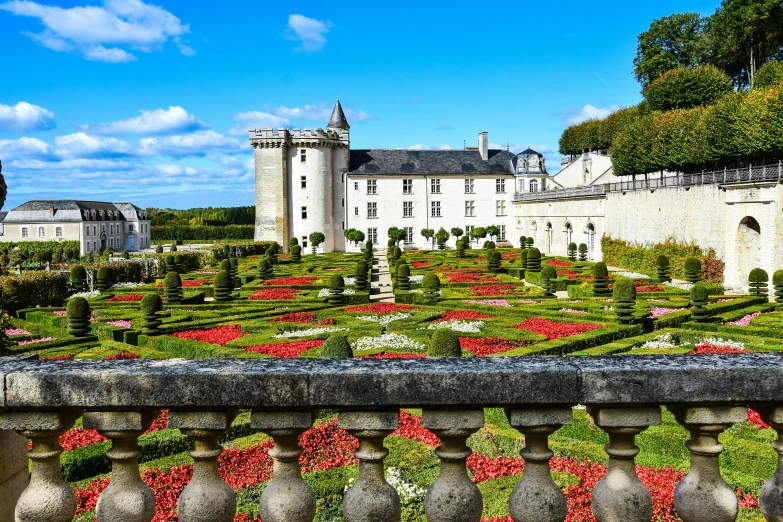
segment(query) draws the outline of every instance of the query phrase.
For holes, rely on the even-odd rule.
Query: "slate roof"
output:
[[[488,151],[488,161],[483,161],[478,149],[468,150],[398,150],[369,149],[365,150],[350,150],[349,174],[373,175],[392,174],[462,174],[481,175],[514,174],[514,168],[512,164],[513,154],[504,150],[492,149]]]
[[[541,154],[534,150],[530,148],[527,148],[527,149],[519,153],[519,155],[541,155]]]
[[[337,100],[332,114],[329,122],[326,129],[332,128],[333,129],[344,129],[349,130],[350,126],[344,113],[339,100]]]
[[[133,219],[140,218],[145,213],[142,209],[130,203],[114,203],[64,199],[62,200],[32,200],[12,209],[1,218],[3,222],[72,222],[108,220],[125,221],[129,218]],[[54,208],[54,216],[51,215],[51,208]]]

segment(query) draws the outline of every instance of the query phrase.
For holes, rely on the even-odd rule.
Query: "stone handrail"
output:
[[[512,201],[534,201],[558,199],[570,199],[575,198],[601,196],[607,194],[608,186],[603,183],[598,185],[592,185],[588,186],[535,192],[516,192]]]
[[[194,477],[179,498],[178,513],[182,522],[231,522],[235,509],[235,495],[218,474],[217,460],[222,450],[218,442],[240,408],[252,409],[251,426],[273,438],[274,477],[260,496],[260,517],[266,522],[311,522],[315,514],[315,496],[300,474],[298,437],[312,425],[316,409],[339,409],[339,425],[359,439],[360,476],[342,500],[345,521],[388,522],[400,520],[400,499],[383,477],[384,438],[396,429],[400,407],[422,407],[424,425],[438,436],[442,445],[434,451],[441,461],[441,472],[424,497],[428,521],[479,522],[483,498],[466,473],[467,438],[484,425],[484,407],[505,407],[511,425],[525,435],[526,473],[509,498],[509,510],[514,520],[563,521],[566,515],[565,498],[550,475],[548,436],[570,420],[573,405],[586,404],[597,425],[608,433],[609,471],[593,491],[593,513],[599,521],[649,521],[652,515],[652,497],[635,473],[635,436],[661,420],[660,405],[666,405],[692,436],[686,445],[692,454],[690,470],[674,492],[677,514],[686,522],[731,522],[738,512],[736,495],[720,476],[718,435],[734,423],[746,420],[749,404],[774,428],[783,434],[783,356],[776,354],[737,354],[729,355],[563,358],[547,357],[381,360],[264,360],[0,361],[0,373],[4,382],[0,403],[0,429],[16,431],[31,440],[31,480],[16,504],[16,522],[71,521],[75,508],[74,493],[60,474],[58,437],[82,414],[85,427],[95,429],[111,440],[112,481],[97,501],[97,520],[150,522],[156,509],[151,489],[139,478],[137,438],[147,429],[158,409],[170,409],[169,424],[193,439]],[[760,506],[768,520],[783,521],[783,467],[762,489]],[[771,446],[783,455],[783,436]]]

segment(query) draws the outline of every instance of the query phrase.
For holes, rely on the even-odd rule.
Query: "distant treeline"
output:
[[[254,239],[254,225],[248,225],[202,226],[193,226],[186,224],[181,225],[165,226],[151,226],[151,241],[188,240]]]
[[[255,206],[244,206],[242,207],[208,208],[196,208],[185,210],[179,210],[148,208],[147,213],[150,218],[153,236],[155,240],[155,227],[187,226],[194,227],[222,227],[230,225],[255,225]]]

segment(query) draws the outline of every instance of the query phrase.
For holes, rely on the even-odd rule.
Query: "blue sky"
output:
[[[558,169],[557,141],[565,125],[640,101],[639,87],[631,74],[637,36],[655,18],[687,10],[711,15],[718,1],[598,2],[393,2],[249,2],[205,0],[169,1],[160,6],[140,0],[20,1],[0,2],[0,43],[3,79],[0,89],[0,158],[9,188],[6,210],[29,199],[74,198],[133,202],[141,206],[175,207],[253,205],[252,151],[245,132],[251,127],[324,127],[338,93],[352,127],[352,148],[458,148],[476,143],[478,131],[488,130],[490,142],[517,151],[529,145],[546,154],[551,172]]]

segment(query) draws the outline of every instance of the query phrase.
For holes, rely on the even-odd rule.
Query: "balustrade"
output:
[[[732,521],[737,517],[737,496],[720,476],[718,434],[745,418],[750,405],[780,434],[771,446],[780,454],[777,473],[763,487],[759,503],[767,521],[783,522],[783,358],[776,354],[740,354],[733,356],[653,356],[574,358],[505,358],[409,360],[261,360],[75,361],[0,363],[5,388],[0,393],[0,429],[16,431],[30,440],[30,482],[16,502],[16,522],[71,521],[76,509],[74,494],[60,472],[58,438],[83,413],[85,427],[96,429],[111,441],[112,481],[98,499],[97,520],[150,521],[154,514],[154,497],[138,472],[139,438],[160,409],[169,409],[169,427],[181,430],[192,441],[193,477],[178,499],[178,516],[184,522],[230,522],[236,508],[235,494],[218,473],[219,437],[227,431],[240,408],[252,410],[251,427],[272,437],[273,476],[259,498],[261,518],[266,522],[311,522],[316,514],[316,496],[301,474],[299,436],[311,427],[318,409],[339,409],[339,426],[358,438],[359,477],[344,495],[343,510],[346,522],[398,522],[401,514],[399,495],[384,477],[385,438],[397,428],[399,408],[423,408],[423,425],[439,437],[440,473],[427,492],[424,506],[429,522],[478,522],[482,512],[482,496],[467,474],[468,437],[484,426],[484,407],[504,407],[511,425],[525,436],[525,473],[509,497],[509,512],[516,522],[563,522],[567,503],[551,475],[548,436],[571,421],[572,405],[586,404],[598,427],[608,433],[608,472],[593,491],[593,513],[599,522],[648,521],[652,515],[651,497],[635,472],[635,436],[661,421],[660,406],[665,405],[689,432],[690,470],[677,487],[674,504],[683,522]]]

